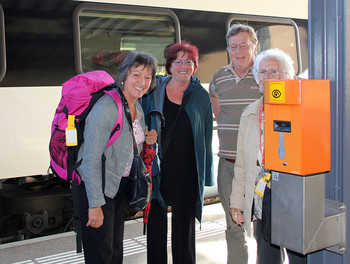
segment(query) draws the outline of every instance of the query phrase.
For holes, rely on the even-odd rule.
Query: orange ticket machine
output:
[[[265,104],[264,108],[265,116],[265,166],[267,169],[299,175],[308,175],[322,172],[326,172],[330,170],[330,84],[329,80],[305,80],[288,80],[266,81],[265,86]]]
[[[346,209],[344,203],[325,199],[325,178],[330,167],[330,80],[278,80],[265,82],[264,113],[265,122],[264,127],[265,168],[271,170],[271,243],[278,245],[302,254],[306,254],[325,248],[339,254],[344,254],[346,250]]]

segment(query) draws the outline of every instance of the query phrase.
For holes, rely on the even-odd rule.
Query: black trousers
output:
[[[257,264],[282,264],[285,258],[284,253],[279,246],[272,244],[268,241],[265,240],[261,234],[261,220],[258,219],[254,225],[254,235],[256,239],[257,243]],[[307,264],[307,257],[301,254],[291,251],[287,249],[287,252],[290,264]]]
[[[80,213],[82,225],[82,238],[85,262],[87,264],[121,264],[123,261],[123,239],[125,215],[125,185],[127,181],[127,178],[122,178],[118,192],[113,199],[106,197],[105,196],[106,204],[102,206],[104,217],[103,225],[99,228],[86,227],[86,223],[88,222],[88,201],[86,193],[84,182],[78,187]]]
[[[193,203],[180,206],[172,206],[172,217],[171,221],[172,233],[171,237],[172,245],[172,254],[173,264],[192,264],[196,263],[195,250],[195,203]],[[151,204],[147,229],[147,264],[167,264],[167,211],[163,209],[155,198],[151,203]]]

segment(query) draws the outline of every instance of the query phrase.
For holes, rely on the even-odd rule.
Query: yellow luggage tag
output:
[[[255,193],[256,193],[262,197],[264,196],[264,193],[266,186],[270,180],[271,179],[271,175],[272,174],[268,173],[263,177],[261,177],[257,184],[255,189]],[[260,172],[263,173],[265,172]]]
[[[75,116],[73,115],[68,115],[68,124],[65,130],[66,142],[66,146],[76,146],[77,144],[77,131],[74,124],[75,118]]]

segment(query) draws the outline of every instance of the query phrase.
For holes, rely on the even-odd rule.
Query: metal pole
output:
[[[350,8],[347,4],[348,0],[309,0],[309,79],[330,79],[331,89],[331,170],[326,176],[325,192],[326,198],[341,201],[347,206],[350,204],[350,94],[350,65],[349,61],[350,55],[350,40],[350,31],[347,25],[350,19]],[[343,255],[339,255],[326,250],[322,250],[308,255],[308,263],[313,264],[325,263],[340,264],[350,263],[350,254],[348,252]],[[348,231],[345,244],[350,245],[350,237]],[[350,226],[349,210],[347,210],[347,227]]]

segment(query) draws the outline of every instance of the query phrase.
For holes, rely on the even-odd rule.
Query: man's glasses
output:
[[[194,62],[193,60],[176,60],[172,61],[172,63],[176,64],[174,65],[178,67],[183,64],[186,66],[191,66],[195,63]]]
[[[269,69],[271,70],[258,69],[260,70],[256,70],[258,74],[259,75],[263,77],[265,77],[268,72],[270,76],[274,78],[277,77],[279,77],[280,72],[281,73],[286,73],[284,72],[283,72],[278,69]]]
[[[228,48],[232,51],[237,51],[235,50],[239,47],[242,50],[246,50],[252,45],[254,44],[252,43],[243,43],[239,44],[233,44]]]

